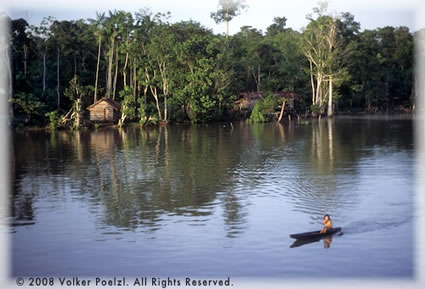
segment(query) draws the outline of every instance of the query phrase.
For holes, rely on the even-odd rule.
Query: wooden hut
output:
[[[293,91],[281,91],[276,93],[276,94],[279,98],[283,98],[286,99],[286,107],[287,105],[290,110],[295,110],[295,101],[299,99],[299,96]]]
[[[119,120],[120,116],[120,104],[114,100],[106,98],[102,98],[93,104],[86,108],[88,109],[90,114],[90,121],[97,122],[111,122],[115,123]]]
[[[253,108],[258,100],[263,98],[263,92],[243,92],[241,93],[240,93],[239,97],[240,98],[235,101],[234,102],[234,109],[240,111],[246,110],[247,111],[252,111]]]

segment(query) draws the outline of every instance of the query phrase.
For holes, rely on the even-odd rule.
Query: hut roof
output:
[[[235,100],[234,103],[237,104],[238,104],[245,101],[255,101],[262,98],[263,96],[263,92],[241,92],[239,95],[239,99]]]
[[[117,102],[111,99],[107,98],[102,98],[93,104],[87,107],[88,110],[90,110],[92,109],[100,103],[104,101],[109,104],[112,108],[116,110],[120,110],[120,103]]]
[[[279,91],[281,92],[277,92],[276,95],[281,98],[292,99],[297,99],[300,97],[293,91]]]

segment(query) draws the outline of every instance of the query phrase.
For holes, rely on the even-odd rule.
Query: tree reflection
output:
[[[213,213],[217,202],[223,202],[225,224],[232,233],[237,232],[236,228],[243,217],[242,206],[238,204],[238,197],[232,194],[233,172],[238,160],[229,147],[228,135],[230,131],[218,126],[213,134],[205,134],[200,127],[193,126],[168,128],[164,127],[145,129],[130,126],[125,128],[95,131],[87,135],[88,139],[87,153],[82,154],[89,156],[84,167],[84,175],[72,171],[76,178],[84,177],[90,191],[99,190],[99,197],[90,199],[95,203],[101,201],[104,207],[104,222],[109,225],[134,229],[141,227],[151,230],[156,230],[162,226],[164,218],[168,215],[178,215],[188,217],[192,220],[207,218]],[[239,143],[236,139],[229,142],[235,148]]]
[[[180,125],[142,129],[139,125],[120,128],[106,128],[93,131],[20,132],[14,134],[15,162],[12,202],[12,217],[17,220],[35,220],[37,215],[36,199],[44,198],[52,209],[59,208],[68,197],[76,198],[90,205],[92,211],[100,218],[97,225],[134,230],[139,229],[150,232],[160,229],[177,215],[187,222],[197,222],[201,225],[216,217],[217,207],[223,211],[221,217],[227,237],[236,237],[245,231],[250,202],[253,196],[264,194],[283,194],[294,203],[294,210],[309,214],[313,218],[319,218],[330,210],[335,212],[356,201],[356,194],[344,189],[344,179],[358,176],[358,163],[362,158],[367,157],[378,147],[400,150],[412,149],[412,125],[410,120],[392,121],[375,119],[342,118],[317,121],[306,125],[250,124],[246,123],[234,124],[234,128],[217,124],[213,125],[191,126]]]
[[[413,150],[412,120],[408,117],[404,118],[389,118],[385,116],[370,116],[366,117],[345,117],[317,120],[312,121],[310,130],[311,136],[310,141],[305,141],[299,151],[299,158],[305,160],[295,164],[298,175],[292,179],[295,187],[288,194],[296,205],[293,209],[308,214],[316,222],[324,213],[338,214],[356,204],[359,197],[357,191],[347,189],[345,185],[355,183],[355,179],[359,177],[360,171],[359,163],[363,160],[367,160],[377,153],[389,153],[402,150]]]
[[[243,232],[244,226],[244,220],[246,216],[246,212],[242,206],[238,197],[234,193],[228,192],[224,197],[224,220],[226,227],[227,237],[232,238],[236,237]]]

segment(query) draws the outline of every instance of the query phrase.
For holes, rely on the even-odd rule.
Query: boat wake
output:
[[[372,232],[382,230],[389,229],[403,225],[409,223],[413,221],[414,217],[410,216],[399,219],[401,218],[395,219],[396,218],[389,219],[375,220],[365,220],[352,222],[344,226],[343,227],[344,234],[356,234]]]

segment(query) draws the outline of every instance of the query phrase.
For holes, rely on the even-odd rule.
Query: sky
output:
[[[210,17],[210,13],[218,9],[218,0],[84,0],[61,1],[43,0],[2,0],[0,6],[12,19],[19,18],[24,18],[31,24],[38,25],[44,16],[53,16],[59,20],[70,20],[96,18],[96,12],[106,12],[113,9],[135,12],[142,8],[149,8],[153,13],[162,12],[171,12],[170,22],[176,22],[184,20],[194,20],[211,29],[216,33],[224,33],[226,28],[224,23],[217,25]],[[417,0],[358,0],[354,1],[342,0],[329,0],[329,12],[336,14],[342,12],[350,12],[355,16],[355,20],[361,24],[361,30],[387,26],[407,26],[412,32],[425,27],[424,13],[425,1]],[[251,26],[264,32],[273,21],[273,17],[287,17],[287,26],[299,31],[309,23],[306,17],[317,4],[318,0],[246,0],[248,8],[230,22],[230,34],[237,33],[242,26]]]

